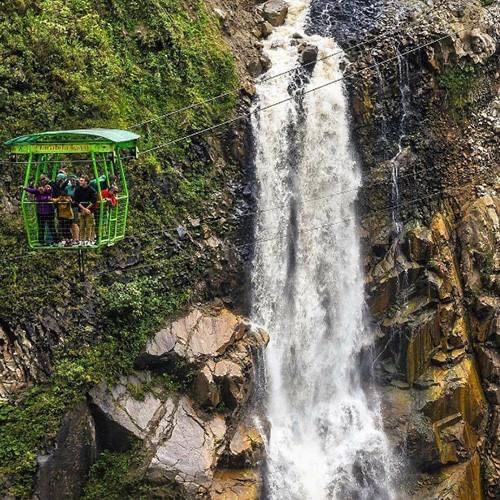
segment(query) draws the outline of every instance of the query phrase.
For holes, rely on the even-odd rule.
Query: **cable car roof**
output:
[[[6,145],[11,146],[28,144],[75,143],[82,143],[95,142],[119,145],[139,140],[140,136],[132,132],[118,129],[112,129],[96,128],[94,129],[62,130],[58,131],[50,131],[21,136],[9,140],[5,142]]]

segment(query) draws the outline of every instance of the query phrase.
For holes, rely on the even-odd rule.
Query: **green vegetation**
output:
[[[453,66],[445,70],[440,77],[439,82],[442,88],[445,89],[448,103],[452,110],[460,111],[473,103],[473,95],[475,84],[478,78],[476,67],[470,63],[463,66]]]
[[[164,297],[160,300],[151,300],[151,295],[146,291],[140,300],[144,314],[141,319],[126,326],[122,323],[111,324],[101,342],[91,344],[75,338],[79,334],[76,330],[66,339],[67,347],[61,349],[56,357],[53,376],[50,384],[38,387],[26,394],[20,405],[0,404],[0,422],[2,430],[0,434],[0,484],[12,481],[9,493],[21,496],[29,496],[37,451],[41,448],[48,446],[57,434],[61,419],[67,410],[81,400],[84,394],[94,385],[103,381],[113,382],[120,374],[132,371],[134,361],[147,340],[151,331],[160,326],[165,318],[175,313],[190,297],[188,289],[184,293],[174,298]],[[143,286],[142,280],[138,283],[132,283],[131,288],[136,289]],[[147,286],[153,287],[154,283],[148,280]]]
[[[85,490],[83,500],[121,500],[125,498],[142,499],[160,498],[165,499],[178,499],[182,498],[173,487],[169,489],[163,484],[156,495],[158,487],[144,483],[141,476],[141,469],[144,459],[141,453],[140,447],[133,447],[130,451],[123,453],[104,452],[92,468],[90,478]]]
[[[133,368],[133,362],[152,332],[199,294],[196,287],[207,271],[197,245],[170,240],[164,235],[188,217],[204,217],[217,203],[215,196],[236,173],[229,165],[223,168],[210,161],[203,146],[184,143],[159,152],[157,156],[146,156],[128,167],[131,199],[128,240],[89,260],[89,282],[79,284],[72,256],[35,254],[20,258],[26,247],[19,213],[8,214],[4,208],[16,198],[14,188],[22,177],[17,165],[0,171],[12,179],[0,191],[0,269],[0,321],[14,330],[18,325],[40,325],[47,317],[61,326],[62,338],[54,349],[52,338],[46,346],[53,352],[50,379],[26,393],[17,401],[0,404],[0,496],[30,497],[37,453],[50,447],[63,416],[94,384],[115,379]],[[123,128],[234,88],[237,83],[232,57],[221,38],[217,19],[207,12],[201,0],[16,0],[3,6],[0,12],[0,140],[42,129],[110,126]],[[230,97],[152,124],[137,131],[143,135],[142,149],[229,116],[235,101]],[[148,496],[134,483],[122,482],[121,474],[134,457],[105,454],[98,462],[92,477],[105,476],[106,482],[90,481],[86,498],[115,498],[100,491],[105,483],[120,484],[116,498]],[[166,376],[154,382],[169,392],[181,390],[187,382]],[[107,273],[112,263],[126,266],[129,258],[140,264],[135,272]]]
[[[190,376],[185,377],[182,371],[176,374],[160,373],[153,373],[150,380],[146,382],[133,384],[133,383],[127,384],[127,390],[132,396],[134,398],[139,401],[144,401],[148,393],[153,393],[164,400],[169,396],[178,392],[187,390],[189,385],[192,380]]]
[[[92,126],[112,126],[125,128],[135,121],[143,121],[202,99],[206,99],[236,86],[236,79],[232,59],[220,38],[217,20],[206,11],[201,0],[186,2],[179,0],[18,0],[3,6],[0,15],[0,50],[2,57],[0,68],[0,110],[3,120],[0,138],[45,128],[49,129]],[[233,99],[227,99],[163,121],[155,131],[173,136],[191,127],[201,126],[211,119],[220,118],[233,107]]]

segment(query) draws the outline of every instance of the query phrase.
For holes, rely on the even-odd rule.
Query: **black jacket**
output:
[[[77,206],[81,205],[88,208],[91,204],[94,209],[97,201],[97,194],[95,190],[90,186],[84,187],[78,186],[75,190],[74,201]],[[81,211],[80,207],[78,211]]]

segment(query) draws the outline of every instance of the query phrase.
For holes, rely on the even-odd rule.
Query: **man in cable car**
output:
[[[84,175],[79,178],[79,184],[75,190],[74,200],[79,212],[80,230],[80,241],[84,243],[91,244],[95,239],[95,222],[93,212],[97,203],[97,193],[89,184],[89,176]]]

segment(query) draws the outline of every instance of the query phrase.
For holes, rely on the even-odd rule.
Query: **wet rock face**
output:
[[[379,319],[383,335],[380,339],[381,364],[378,369],[381,382],[389,385],[382,390],[386,429],[397,450],[426,476],[433,476],[432,496],[454,491],[461,498],[467,498],[471,491],[481,492],[480,455],[485,465],[487,490],[491,492],[500,476],[493,443],[497,440],[498,428],[490,416],[498,413],[498,388],[500,369],[495,319],[500,307],[496,285],[499,272],[500,224],[500,199],[490,196],[484,196],[465,205],[458,217],[436,212],[427,227],[420,223],[410,223],[398,246],[392,245],[390,251],[372,271],[373,289],[372,312]],[[415,479],[420,495],[425,482],[422,475]],[[384,307],[380,307],[380,292],[387,296]],[[419,275],[411,274],[414,265],[419,265]],[[386,291],[387,283],[391,284],[390,293]],[[389,280],[395,274],[397,279]]]
[[[363,38],[378,25],[378,21],[383,11],[385,0],[373,0],[368,2],[365,0],[353,0],[346,2],[339,0],[312,0],[311,5],[309,27],[309,32],[319,34],[323,36],[334,36],[338,42],[343,44],[358,43],[360,38]]]
[[[260,482],[256,468],[263,458],[263,440],[257,429],[241,420],[240,414],[252,391],[255,354],[267,345],[268,337],[264,331],[251,325],[248,321],[224,309],[207,309],[195,308],[157,333],[150,341],[136,363],[142,370],[121,380],[114,386],[101,385],[90,391],[90,403],[96,424],[97,442],[99,449],[126,450],[134,438],[143,442],[145,461],[143,465],[145,481],[155,484],[176,484],[186,498],[257,498],[260,490]],[[192,382],[187,394],[166,393],[154,374],[169,373],[173,376],[182,365],[180,376],[184,376],[187,371]]]
[[[500,161],[497,132],[498,110],[497,84],[498,62],[495,53],[500,33],[494,15],[485,10],[480,1],[427,4],[423,2],[345,2],[314,0],[309,29],[334,35],[348,53],[349,61],[347,85],[351,95],[354,135],[361,158],[366,185],[360,197],[366,261],[367,296],[377,335],[375,368],[382,395],[385,429],[408,467],[401,497],[416,498],[497,498],[500,473],[498,455],[498,353],[500,242],[499,226],[498,167]],[[415,53],[404,54],[413,47],[450,34],[449,38]],[[450,81],[466,82],[452,99]],[[352,47],[368,37],[376,39],[366,47]],[[373,64],[392,57],[394,62],[374,68]]]

